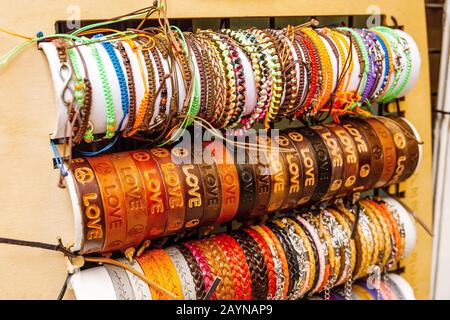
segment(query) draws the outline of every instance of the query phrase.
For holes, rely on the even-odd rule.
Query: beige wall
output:
[[[48,136],[52,129],[54,118],[54,100],[50,77],[43,54],[33,45],[17,57],[6,69],[0,71],[0,176],[2,180],[0,196],[0,236],[55,243],[57,235],[70,242],[72,226],[72,213],[66,191],[56,188],[57,176],[52,167]],[[305,0],[299,1],[277,0],[224,0],[220,1],[182,0],[168,0],[170,17],[245,16],[291,16],[296,15],[307,16],[365,14],[369,5],[377,4],[383,13],[396,16],[399,21],[418,43],[422,56],[422,72],[416,87],[408,96],[404,105],[409,119],[417,126],[426,144],[424,150],[425,156],[420,170],[406,185],[407,202],[427,223],[431,225],[431,153],[430,112],[427,45],[424,6],[423,0],[373,0],[369,1],[355,0]],[[61,254],[39,250],[0,245],[0,298],[55,299],[65,276],[65,265]],[[121,1],[117,0],[0,0],[0,27],[8,28],[18,33],[33,36],[38,30],[48,34],[53,33],[55,21],[68,19],[67,9],[69,5],[79,5],[81,9],[81,19],[101,19],[120,15],[149,5],[152,1],[136,0]],[[427,298],[430,266],[431,239],[419,228],[417,249],[405,262],[407,279],[412,283],[419,298]],[[21,41],[0,33],[0,52],[3,53]]]

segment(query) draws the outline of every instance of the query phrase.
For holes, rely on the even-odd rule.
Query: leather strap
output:
[[[156,148],[149,150],[158,164],[159,169],[161,174],[164,178],[164,183],[166,188],[167,204],[168,202],[167,211],[168,219],[165,234],[171,234],[179,231],[183,228],[185,221],[185,215],[186,211],[185,204],[185,191],[182,185],[183,177],[180,168],[175,164],[173,162],[171,158],[171,154],[168,150],[161,148]]]
[[[362,119],[356,118],[350,118],[346,122],[353,124],[362,134],[366,136],[369,147],[369,151],[371,155],[371,170],[367,178],[368,183],[367,184],[355,189],[355,191],[367,190],[374,187],[380,179],[383,172],[384,164],[385,163],[383,146],[381,140],[377,133],[367,121]]]
[[[326,193],[322,198],[323,201],[327,201],[332,199],[342,188],[344,184],[345,178],[346,169],[345,164],[345,157],[337,136],[331,129],[325,126],[311,126],[310,128],[318,133],[325,144],[326,144],[329,156],[330,156],[332,168],[331,175],[331,183]]]
[[[146,195],[148,223],[147,227],[146,238],[155,238],[163,236],[167,223],[167,216],[166,212],[167,204],[167,198],[165,192],[164,180],[158,168],[157,163],[149,152],[145,150],[130,151],[129,153],[138,169],[143,183]]]
[[[127,231],[127,217],[125,199],[118,175],[112,162],[109,156],[104,155],[99,157],[88,158],[87,160],[96,174],[99,189],[103,203],[105,224],[105,240],[102,248],[102,252],[110,252],[123,249],[124,248]],[[84,201],[89,199],[84,199]]]
[[[314,194],[309,203],[310,204],[316,204],[320,202],[326,194],[331,184],[332,174],[332,165],[331,158],[325,143],[320,136],[312,129],[308,127],[302,127],[297,130],[311,141],[309,142],[311,143],[315,152],[318,168],[318,176],[317,187]]]
[[[397,152],[394,140],[391,134],[384,124],[379,120],[375,118],[368,118],[364,119],[376,132],[381,141],[383,150],[384,158],[384,163],[383,170],[381,176],[378,181],[374,186],[376,188],[385,186],[390,180],[394,176],[397,160]]]
[[[244,152],[245,156],[243,157],[245,158],[244,163],[238,163],[243,161],[240,156],[234,159],[239,161],[236,165],[237,172],[239,179],[239,186],[240,194],[238,211],[236,217],[239,219],[247,219],[254,209],[256,205],[257,194],[256,190],[257,190],[255,170],[254,166],[250,163],[249,158],[248,151],[244,149],[237,149],[235,155],[239,155],[239,152]]]
[[[254,300],[263,300],[267,298],[268,286],[268,279],[267,268],[265,264],[264,257],[261,251],[257,250],[258,246],[256,242],[246,233],[242,231],[231,232],[231,235],[238,243],[244,252],[249,269],[252,283],[252,294]]]
[[[318,166],[316,157],[315,152],[311,143],[299,132],[295,130],[291,130],[287,132],[288,138],[292,141],[296,148],[302,161],[303,173],[301,188],[300,193],[297,200],[297,205],[303,205],[309,202],[314,194],[318,184]]]
[[[99,252],[103,249],[104,243],[106,240],[106,230],[105,213],[103,204],[97,175],[94,172],[90,164],[84,158],[80,158],[76,159],[73,159],[70,164],[70,173],[73,177],[82,215],[83,233],[82,241],[80,249],[80,253],[83,254]]]
[[[186,213],[184,227],[188,229],[198,226],[203,219],[204,209],[204,188],[202,183],[200,170],[198,165],[194,163],[194,157],[191,152],[183,148],[175,147],[171,150],[173,162],[179,166],[182,176],[183,189],[185,190],[185,199]]]
[[[357,125],[349,121],[342,121],[342,127],[345,128],[352,137],[356,147],[358,155],[359,169],[357,177],[356,182],[353,187],[353,190],[357,191],[361,189],[364,189],[370,186],[372,182],[370,178],[371,178],[372,164],[372,156],[370,148],[370,144],[366,135],[362,129]]]
[[[284,133],[280,133],[275,139],[279,147],[287,149],[291,149],[292,151],[284,153],[285,158],[286,162],[287,172],[287,187],[285,199],[281,208],[282,209],[291,208],[295,207],[297,203],[301,196],[303,177],[303,167],[300,155],[294,143],[289,139],[288,135]]]
[[[359,159],[357,150],[355,142],[353,138],[343,126],[335,124],[330,124],[325,125],[332,130],[335,134],[339,142],[344,155],[344,164],[345,172],[343,176],[343,182],[342,186],[336,195],[337,198],[345,196],[351,193],[354,188],[359,172]]]
[[[126,152],[122,153],[116,153],[109,155],[110,158],[115,167],[120,183],[125,201],[126,214],[126,222],[127,232],[126,236],[123,240],[125,241],[124,247],[125,249],[130,246],[135,247],[145,239],[148,219],[147,212],[147,206],[146,197],[142,180],[138,170],[132,157]]]

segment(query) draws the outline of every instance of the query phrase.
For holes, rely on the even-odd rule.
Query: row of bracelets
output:
[[[290,212],[286,216],[272,219],[263,224],[245,227],[231,232],[221,233],[198,240],[188,240],[166,248],[148,250],[138,257],[132,265],[138,272],[142,272],[148,280],[171,293],[179,299],[194,300],[205,298],[216,279],[220,279],[218,286],[212,293],[211,299],[226,300],[276,300],[287,299],[294,300],[323,293],[326,299],[330,298],[330,291],[333,287],[344,285],[344,291],[351,292],[353,282],[371,274],[373,269],[377,267],[384,273],[404,256],[405,244],[408,239],[404,225],[410,217],[406,210],[406,215],[398,214],[402,207],[400,203],[369,198],[358,201],[356,210],[341,203],[315,212],[306,212],[302,213]],[[110,275],[117,299],[143,299],[135,294],[131,285],[126,285],[130,280],[125,270],[111,265],[104,265]],[[141,282],[145,287],[146,299],[161,300],[170,299],[165,292],[154,286]],[[357,215],[359,222],[356,227],[355,238],[351,237]],[[381,288],[382,294],[388,294],[387,288]],[[121,259],[125,263],[131,263]]]
[[[76,247],[81,253],[110,252],[138,246],[144,240],[157,238],[197,227],[224,223],[234,219],[247,220],[275,212],[325,203],[340,198],[348,197],[354,193],[403,181],[413,174],[419,163],[420,147],[412,127],[401,117],[372,117],[364,119],[350,118],[338,124],[320,125],[280,131],[273,136],[261,135],[255,136],[257,151],[249,148],[231,148],[218,141],[212,142],[202,151],[203,157],[198,160],[193,151],[177,146],[171,149],[157,148],[108,154],[96,157],[73,159],[70,166],[73,196],[79,206],[76,212],[82,225],[81,241]]]
[[[93,118],[92,102],[93,91],[99,90],[104,100],[106,123],[105,139],[110,139],[120,133],[124,136],[150,140],[156,143],[163,141],[177,128],[184,128],[199,118],[218,129],[230,129],[232,134],[242,135],[257,122],[264,122],[266,129],[273,123],[285,118],[315,119],[331,114],[337,122],[342,115],[369,115],[368,107],[375,102],[388,102],[400,95],[410,80],[412,59],[408,42],[395,30],[384,27],[371,29],[289,27],[279,30],[272,29],[222,30],[216,32],[209,30],[201,30],[195,33],[176,34],[176,42],[183,49],[175,52],[169,48],[170,42],[156,29],[136,31],[136,38],[125,41],[103,42],[101,33],[95,36],[99,43],[87,43],[87,39],[78,43],[60,39],[54,40],[62,64],[71,66],[74,71],[72,78],[74,97],[68,119],[76,124],[73,129],[73,141],[77,144],[83,140],[89,143],[101,137],[94,136],[95,122]],[[116,113],[110,81],[118,81],[123,118],[116,119]],[[94,72],[100,74],[100,83],[93,85],[89,75]],[[87,52],[79,49],[84,45],[89,46],[92,57],[86,58]],[[109,61],[103,61],[99,51],[106,51]],[[143,82],[143,92],[137,92],[137,81]],[[350,85],[359,69],[357,86]],[[106,64],[113,66],[114,73],[108,72]],[[183,98],[180,91],[186,93]]]

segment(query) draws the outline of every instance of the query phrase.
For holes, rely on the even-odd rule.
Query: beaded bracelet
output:
[[[110,42],[102,42],[102,45],[105,49],[112,63],[117,77],[119,82],[121,97],[123,115],[124,119],[128,113],[130,101],[129,103],[128,87],[123,70],[116,53],[113,46]],[[118,130],[122,130],[121,126],[123,121],[122,119]],[[99,36],[102,37],[101,33]]]
[[[107,109],[106,112],[106,129],[105,138],[110,139],[114,137],[116,132],[116,128],[115,111],[114,105],[112,97],[112,94],[107,75],[104,65],[98,50],[95,44],[90,44],[89,46],[91,50],[93,56],[96,62],[98,69],[102,85],[104,100],[105,98],[105,105]]]
[[[89,119],[91,111],[92,105],[92,85],[89,79],[88,73],[88,69],[85,62],[80,50],[76,47],[82,63],[84,71],[84,79],[81,74],[75,52],[75,49],[71,48],[68,49],[67,52],[73,68],[75,75],[77,79],[77,83],[75,86],[75,98],[80,108],[81,121],[77,129],[73,139],[76,144],[80,143],[83,138],[88,143],[94,141],[93,131],[89,128],[88,130],[89,123]]]
[[[402,47],[402,51],[406,57],[406,66],[401,65],[397,67],[401,68],[399,74],[405,72],[404,78],[397,88],[396,84],[392,86],[396,88],[389,94],[391,95],[386,95],[382,97],[382,102],[386,102],[395,99],[404,89],[408,83],[410,78],[412,62],[411,52],[408,44],[406,40],[402,37],[395,31],[389,28],[382,26],[376,27],[377,30],[387,33],[393,37],[394,37],[398,44]]]

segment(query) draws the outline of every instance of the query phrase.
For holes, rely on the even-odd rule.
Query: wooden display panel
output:
[[[0,94],[1,100],[0,127],[0,175],[2,182],[0,197],[0,236],[54,243],[59,235],[67,242],[71,240],[73,227],[73,215],[67,191],[56,188],[57,172],[53,170],[48,135],[53,128],[55,117],[54,95],[50,76],[44,55],[33,46],[24,51],[5,69],[0,71]],[[417,128],[425,142],[423,162],[418,171],[403,187],[406,191],[406,203],[430,226],[432,221],[431,140],[431,117],[427,39],[424,2],[420,0],[333,0],[304,0],[300,1],[278,0],[229,0],[213,1],[191,0],[168,0],[169,18],[222,17],[235,17],[367,15],[369,7],[375,5],[387,16],[395,16],[406,32],[410,34],[418,44],[422,58],[422,68],[417,84],[402,103],[402,109],[406,110],[406,116]],[[1,26],[32,37],[38,30],[48,34],[54,33],[54,23],[58,20],[73,19],[72,12],[78,5],[81,15],[78,19],[107,19],[151,5],[148,0],[99,0],[95,1],[85,0],[1,0],[0,5],[0,16]],[[66,275],[65,264],[61,254],[41,250],[0,245],[0,299],[55,299]],[[401,264],[405,267],[404,277],[413,285],[417,298],[424,299],[429,298],[429,287],[431,256],[431,237],[418,225],[418,239],[416,248],[410,257]],[[5,52],[22,40],[0,33],[0,53]],[[73,298],[70,291],[65,298]]]

